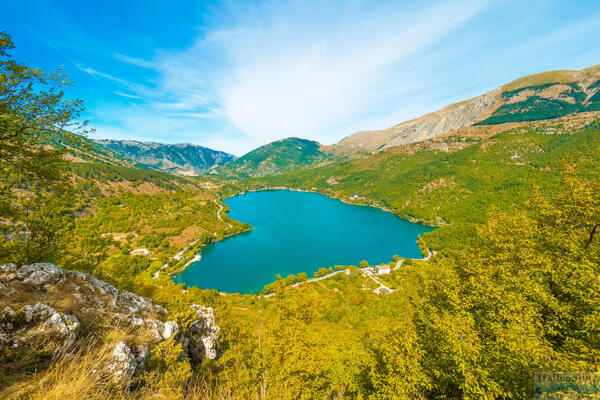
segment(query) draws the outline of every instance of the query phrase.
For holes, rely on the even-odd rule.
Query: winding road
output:
[[[224,208],[224,206],[215,199],[211,200],[220,207],[217,212],[217,218],[222,222],[227,224],[226,230],[232,229],[233,225],[223,220],[221,213]],[[178,273],[187,268],[192,263],[200,260],[201,256],[200,254],[196,254],[193,258],[187,261],[184,266],[176,271],[169,272],[169,275],[174,275],[172,274]],[[174,260],[178,261],[182,259],[185,252],[198,241],[194,240],[188,247],[186,247],[173,256]],[[158,270],[153,274],[152,278],[156,280],[159,276],[161,270],[165,270],[168,266],[169,263],[166,263]],[[218,236],[217,232],[213,232],[213,234],[216,238]]]
[[[378,289],[383,289],[390,293],[396,290],[388,287],[374,277],[374,271],[372,267],[368,267],[364,268],[357,268],[364,276],[368,277],[379,285],[380,285]],[[305,281],[295,283],[289,286],[294,288],[302,284],[315,282],[327,279],[332,277],[338,274],[346,271],[346,269],[342,269],[344,270],[339,270],[320,277],[314,278],[309,279]],[[420,259],[410,259],[416,261],[429,261],[435,253],[431,249],[427,248],[428,255]],[[396,264],[396,265],[391,271],[395,271],[401,267],[403,263],[406,259],[401,259]],[[264,298],[269,298],[275,296],[276,292],[261,296]]]
[[[216,201],[218,200],[214,199],[213,198],[213,202],[219,206],[219,210],[217,212],[217,217],[220,221],[225,223],[228,225],[226,229],[225,230],[232,228],[232,224],[229,223],[224,221],[221,216],[221,212],[224,208],[222,204]],[[216,237],[216,232],[215,235]]]

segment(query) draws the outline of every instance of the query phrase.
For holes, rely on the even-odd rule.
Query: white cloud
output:
[[[113,92],[113,93],[119,96],[128,98],[137,99],[141,99],[141,97],[139,96],[134,95],[121,92],[117,91]]]
[[[117,54],[113,57],[132,65],[156,70],[158,78],[155,84],[135,84],[89,68],[83,69],[90,75],[109,79],[123,84],[132,94],[117,93],[134,98],[141,97],[146,100],[140,111],[120,112],[105,110],[129,134],[152,136],[174,132],[195,142],[240,154],[265,143],[287,136],[298,136],[330,143],[350,133],[349,129],[373,127],[369,123],[390,124],[398,123],[401,95],[415,91],[429,84],[420,78],[419,66],[412,63],[414,59],[425,52],[480,11],[485,2],[469,0],[423,6],[407,5],[391,2],[374,8],[360,2],[334,7],[311,1],[286,2],[270,1],[245,8],[238,3],[221,11],[215,18],[226,22],[204,33],[191,48],[176,52],[158,51],[151,61]],[[213,119],[211,128],[218,130],[207,131],[207,119]],[[105,132],[114,132],[114,127],[105,126]]]

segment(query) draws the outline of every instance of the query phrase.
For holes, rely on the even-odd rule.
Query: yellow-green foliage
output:
[[[600,284],[595,277],[600,271],[600,242],[595,232],[600,228],[600,186],[598,181],[588,182],[567,174],[564,178],[564,193],[550,199],[534,193],[531,206],[512,213],[490,212],[488,223],[478,227],[475,242],[455,258],[438,257],[433,262],[419,262],[404,266],[390,276],[395,292],[382,297],[361,289],[361,277],[353,278],[343,274],[323,284],[305,284],[293,289],[281,289],[274,298],[249,304],[227,328],[234,336],[228,338],[226,352],[220,363],[224,366],[222,378],[240,390],[240,397],[249,398],[262,393],[268,398],[332,398],[339,395],[348,398],[526,398],[531,394],[533,370],[598,370],[600,324],[595,316],[600,312]]]
[[[87,270],[119,287],[149,297],[166,307],[183,328],[195,317],[188,305],[195,303],[214,307],[224,352],[218,361],[205,361],[197,370],[178,358],[182,347],[170,340],[155,348],[148,367],[132,386],[113,382],[106,367],[120,333],[105,336],[75,352],[58,357],[48,369],[25,376],[6,376],[2,382],[12,382],[0,395],[10,399],[147,399],[162,398],[217,399],[516,399],[531,398],[533,371],[600,371],[600,232],[599,129],[596,123],[582,131],[557,135],[535,130],[507,132],[452,154],[424,151],[411,154],[386,151],[365,158],[238,184],[220,192],[278,184],[318,189],[333,196],[364,195],[368,201],[420,220],[452,223],[418,240],[420,247],[433,246],[438,253],[430,262],[407,260],[388,277],[380,277],[394,292],[383,296],[372,292],[377,285],[355,267],[325,280],[306,282],[306,274],[293,275],[269,285],[274,297],[227,294],[176,285],[167,274],[152,275],[177,251],[189,244],[182,234],[187,229],[200,243],[183,255],[187,257],[207,242],[248,228],[231,220],[232,229],[217,217],[216,192],[163,182],[164,175],[152,177],[158,192],[131,194],[149,176],[135,173],[134,189],[117,189],[108,199],[101,199],[101,187],[115,183],[104,173],[79,177],[80,207],[69,214],[70,227],[62,219],[65,202],[52,208],[52,201],[61,200],[54,184],[43,189],[23,179],[28,174],[55,182],[61,173],[46,176],[34,158],[35,148],[17,148],[21,142],[0,141],[0,152],[22,163],[16,170],[3,156],[0,167],[10,175],[0,186],[3,225],[0,259],[7,260],[63,260],[63,266]],[[27,222],[34,222],[42,240],[27,243],[13,238]],[[32,121],[1,103],[9,128]],[[16,197],[18,190],[40,197],[40,203],[30,203],[36,218],[27,221],[28,196]],[[137,245],[148,247],[152,257],[129,255]],[[562,160],[569,156],[578,166],[560,174]],[[5,34],[0,36],[0,51],[11,46]],[[332,189],[326,180],[333,175],[339,183]],[[40,119],[42,125],[51,126],[52,116]],[[14,200],[21,208],[8,213]],[[180,268],[186,261],[182,260],[169,267]],[[33,102],[51,100],[42,96]],[[47,156],[58,163],[55,153]],[[72,246],[62,247],[68,238]],[[321,269],[319,275],[334,271]]]

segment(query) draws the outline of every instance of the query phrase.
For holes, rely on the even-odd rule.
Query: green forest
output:
[[[304,143],[287,162],[300,164],[295,169],[253,178],[246,171],[255,161],[250,157],[232,166],[242,165],[242,178],[220,175],[183,177],[135,168],[109,152],[86,145],[89,126],[80,120],[83,102],[66,98],[61,88],[70,83],[60,72],[46,73],[18,62],[11,57],[12,39],[4,32],[0,39],[0,264],[46,262],[89,273],[119,288],[145,296],[167,309],[182,327],[191,322],[190,304],[213,306],[220,331],[221,358],[194,365],[178,358],[182,346],[169,340],[156,347],[144,371],[126,387],[110,384],[93,374],[79,375],[115,336],[128,334],[127,329],[104,321],[83,321],[78,349],[56,356],[44,349],[26,354],[4,347],[0,359],[0,397],[14,399],[61,399],[71,387],[88,387],[80,398],[99,399],[478,399],[531,399],[536,371],[600,372],[600,122],[577,124],[554,120],[514,128],[486,138],[450,137],[443,140],[461,143],[461,150],[446,152],[413,145],[319,165],[325,156],[313,142]],[[407,260],[383,280],[394,291],[386,296],[373,293],[373,283],[352,266],[324,268],[316,276],[345,269],[330,279],[306,284],[306,273],[276,279],[259,295],[226,294],[175,284],[171,277],[206,245],[253,227],[229,218],[221,200],[238,193],[277,186],[314,191],[357,204],[374,205],[407,219],[441,227],[419,238],[420,249],[436,251],[430,261]],[[555,104],[534,103],[547,111],[509,119],[514,121],[558,117]],[[15,297],[0,295],[0,308],[25,302],[36,293],[22,293]],[[573,387],[555,389],[567,397]],[[493,116],[487,124],[507,122]]]

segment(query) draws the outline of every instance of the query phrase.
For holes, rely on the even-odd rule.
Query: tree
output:
[[[307,280],[307,274],[306,272],[302,272],[297,275],[298,282],[302,282]]]
[[[588,180],[577,176],[574,166],[565,165],[565,171],[562,178],[564,189],[554,198],[550,200],[543,197],[538,189],[534,190],[534,195],[531,202],[531,208],[538,215],[537,220],[541,227],[547,234],[546,236],[560,252],[571,251],[588,252],[591,245],[600,235],[600,179]]]
[[[287,276],[285,280],[285,285],[291,285],[297,282],[298,280],[298,279],[295,274],[291,274]]]
[[[0,262],[10,261],[20,263],[55,260],[68,246],[68,238],[72,228],[73,215],[72,211],[73,191],[66,174],[64,155],[67,145],[81,145],[81,137],[73,133],[86,134],[86,122],[76,123],[83,108],[82,100],[66,100],[62,88],[70,85],[66,76],[59,71],[47,73],[14,61],[9,53],[14,46],[10,37],[6,32],[0,32],[0,173],[3,177],[0,183]]]
[[[368,268],[369,266],[368,262],[365,260],[363,260],[359,262],[359,267],[362,268]]]
[[[314,273],[314,276],[315,278],[323,276],[327,274],[327,269],[320,267],[318,271]]]

